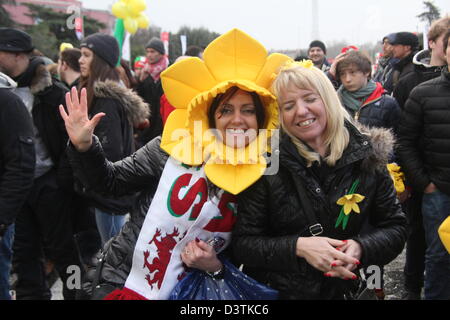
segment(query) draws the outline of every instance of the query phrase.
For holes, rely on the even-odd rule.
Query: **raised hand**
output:
[[[102,113],[97,114],[90,120],[88,116],[87,94],[85,87],[81,91],[81,96],[79,100],[77,90],[74,86],[66,95],[66,103],[68,114],[62,105],[59,106],[60,113],[65,123],[65,126],[70,139],[75,148],[80,152],[86,152],[91,146],[93,133],[95,128],[101,119],[106,114]]]

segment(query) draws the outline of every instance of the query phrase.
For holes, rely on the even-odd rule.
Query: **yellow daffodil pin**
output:
[[[445,247],[449,254],[450,254],[450,215],[442,224],[439,228],[438,231],[440,238]]]
[[[338,228],[342,223],[342,229],[345,230],[347,226],[349,220],[350,214],[352,211],[360,215],[360,209],[357,203],[361,203],[366,197],[355,193],[356,190],[360,182],[361,181],[357,180],[353,184],[348,194],[340,198],[337,202],[338,205],[342,206],[339,217],[336,222],[335,228]]]

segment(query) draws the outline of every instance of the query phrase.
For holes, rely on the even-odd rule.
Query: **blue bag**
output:
[[[270,288],[247,276],[226,259],[221,260],[224,266],[224,270],[223,279],[215,279],[204,272],[196,269],[186,275],[177,285],[172,292],[168,300],[276,300],[278,297],[278,291]]]

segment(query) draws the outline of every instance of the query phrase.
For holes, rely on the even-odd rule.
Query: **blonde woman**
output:
[[[238,217],[233,233],[233,250],[239,262],[244,264],[245,272],[259,281],[279,290],[281,299],[343,299],[349,297],[358,279],[357,268],[387,264],[402,251],[406,237],[405,218],[397,201],[394,186],[386,168],[388,156],[392,150],[393,139],[391,134],[383,129],[370,129],[365,134],[354,126],[348,114],[342,106],[331,83],[324,74],[309,61],[299,63],[289,62],[277,76],[273,87],[278,100],[281,124],[283,131],[280,146],[280,170],[276,175],[263,177],[248,189],[238,195]]]

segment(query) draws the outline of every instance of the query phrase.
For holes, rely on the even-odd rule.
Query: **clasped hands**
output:
[[[316,269],[322,271],[326,277],[340,278],[345,280],[358,279],[357,275],[353,272],[360,264],[360,259],[362,255],[362,249],[360,244],[353,240],[346,240],[342,241],[324,237],[300,237],[297,241],[296,253],[298,257],[304,258],[308,263]]]

